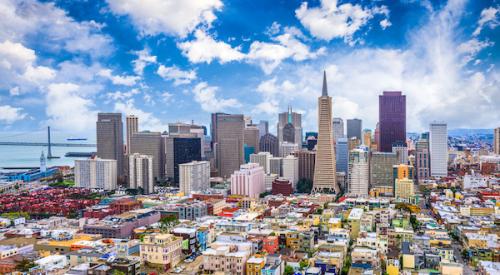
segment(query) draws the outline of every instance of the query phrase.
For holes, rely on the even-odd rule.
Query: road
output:
[[[180,273],[176,273],[172,271],[171,271],[167,274],[171,274],[192,275],[200,274],[200,266],[202,265],[203,261],[203,256],[199,256],[191,263],[182,262],[177,266],[182,266],[185,268]]]

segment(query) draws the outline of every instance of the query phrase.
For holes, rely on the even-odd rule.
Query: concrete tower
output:
[[[326,72],[324,72],[322,94],[318,99],[318,135],[317,150],[313,186],[313,192],[331,191],[335,191],[335,193],[339,193],[340,189],[336,182],[336,159],[334,151],[334,142],[332,126],[332,98],[328,96],[326,77]]]
[[[130,153],[131,139],[133,134],[139,132],[138,119],[139,118],[133,115],[128,115],[126,118],[126,150],[129,155]]]

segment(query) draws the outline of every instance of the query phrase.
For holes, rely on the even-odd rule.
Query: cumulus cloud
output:
[[[113,75],[111,70],[109,69],[104,69],[100,71],[99,70],[99,75],[102,77],[109,79],[114,85],[118,85],[131,86],[135,85],[136,83],[140,78],[141,77],[135,76],[129,76],[125,75],[121,76],[117,75]]]
[[[145,35],[156,35],[161,33],[183,37],[192,32],[198,25],[203,24],[209,25],[217,18],[215,12],[222,9],[223,5],[222,1],[218,0],[184,0],[180,1],[176,0],[107,0],[111,11],[119,15],[128,15],[138,30]]]
[[[215,112],[222,111],[226,109],[235,108],[239,108],[243,105],[236,99],[232,98],[226,99],[218,97],[217,93],[218,87],[213,86],[209,86],[206,82],[201,82],[194,87],[193,92],[194,96],[194,100],[199,103],[202,109],[207,112]]]
[[[114,111],[123,113],[127,115],[134,115],[138,117],[141,124],[141,128],[152,131],[158,131],[162,132],[168,129],[168,125],[162,123],[162,121],[155,116],[150,112],[147,112],[135,106],[135,102],[132,98],[124,101],[116,102],[114,106]]]
[[[392,25],[392,23],[386,18],[382,20],[379,23],[382,29],[384,30]]]
[[[147,65],[151,64],[155,64],[157,61],[157,57],[152,55],[151,54],[149,49],[146,48],[140,51],[135,51],[134,54],[138,56],[137,57],[136,59],[132,61],[132,63],[134,67],[134,72],[138,75],[143,75],[144,70]]]
[[[23,112],[23,108],[11,107],[13,106],[7,105],[0,105],[0,123],[11,124],[15,122],[23,119],[27,117],[27,114]]]
[[[295,12],[296,16],[304,27],[315,37],[328,41],[337,38],[342,38],[350,44],[354,44],[353,35],[365,25],[377,14],[382,14],[387,16],[389,12],[385,6],[368,7],[364,7],[359,4],[355,4],[347,3],[339,5],[337,0],[321,0],[319,7],[309,7],[308,2],[303,2],[299,8]]]
[[[235,61],[243,59],[245,55],[240,52],[240,48],[234,48],[229,44],[221,41],[217,41],[211,36],[199,28],[195,33],[195,38],[194,40],[182,42],[177,44],[178,48],[182,51],[183,55],[187,57],[191,63],[210,63],[215,60],[222,64],[232,61]]]
[[[58,130],[70,132],[84,132],[95,128],[95,123],[97,112],[93,109],[94,105],[91,100],[80,95],[79,86],[72,83],[56,83],[49,85],[46,95],[46,114],[48,118],[48,124]]]
[[[500,75],[493,65],[487,72],[467,65],[463,60],[473,58],[491,44],[488,42],[467,39],[457,40],[458,25],[465,11],[465,2],[451,1],[440,10],[430,12],[429,21],[418,29],[412,31],[407,47],[400,49],[364,47],[337,51],[316,64],[294,65],[285,66],[275,78],[262,82],[257,89],[262,95],[262,102],[268,102],[272,99],[278,101],[282,110],[290,103],[293,107],[306,110],[304,125],[313,129],[317,128],[316,114],[317,96],[321,94],[322,76],[321,68],[326,69],[329,87],[329,93],[333,98],[333,115],[346,119],[356,117],[363,119],[363,125],[373,129],[378,119],[378,96],[385,90],[401,90],[407,97],[407,127],[409,131],[423,131],[428,129],[428,124],[435,119],[448,122],[450,128],[480,128],[494,127],[496,122],[500,120],[500,98],[497,93],[500,82]],[[286,81],[293,83],[293,88],[285,92],[283,86]]]
[[[163,78],[167,80],[169,80],[173,81],[175,86],[177,86],[183,84],[188,84],[192,82],[192,81],[196,79],[196,72],[193,70],[188,71],[184,71],[178,68],[177,66],[167,67],[163,65],[160,65],[157,71],[157,74]]]
[[[480,15],[480,17],[478,21],[478,25],[473,34],[475,36],[479,35],[482,30],[485,26],[487,26],[492,29],[498,26],[499,25],[499,21],[498,16],[500,13],[500,11],[498,7],[488,7],[490,8],[483,9]]]

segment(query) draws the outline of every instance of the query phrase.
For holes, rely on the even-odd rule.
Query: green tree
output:
[[[112,275],[126,275],[124,272],[120,271],[115,269],[114,271],[113,269]]]
[[[178,218],[174,215],[169,215],[160,219],[160,227],[162,231],[168,231],[173,227],[179,223]]]
[[[23,258],[23,259],[17,262],[16,265],[16,271],[25,272],[29,272],[30,269],[36,266],[36,264],[32,261],[25,258]]]
[[[306,269],[309,265],[308,261],[304,259],[300,261],[299,264],[301,270],[302,270]]]
[[[284,270],[284,275],[292,275],[294,274],[294,270],[292,266],[287,265]]]
[[[300,193],[311,193],[312,187],[313,187],[313,183],[312,180],[303,178],[304,179],[300,179],[297,184],[297,192]]]

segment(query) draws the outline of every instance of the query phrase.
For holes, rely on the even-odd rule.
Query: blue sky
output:
[[[0,129],[5,132],[38,130],[49,124],[53,129],[72,135],[94,136],[96,113],[100,111],[116,111],[139,116],[141,129],[164,130],[169,122],[194,121],[208,126],[211,112],[245,113],[255,120],[265,119],[275,126],[278,114],[289,105],[302,114],[305,130],[316,130],[317,97],[320,93],[322,70],[327,70],[329,90],[334,102],[334,116],[363,119],[363,128],[374,128],[378,118],[378,95],[385,90],[400,90],[407,95],[407,130],[424,131],[432,120],[447,121],[450,128],[485,128],[499,126],[500,116],[499,32],[500,6],[499,1],[416,1],[408,0],[376,1],[214,0],[139,0],[73,1],[0,0]]]

